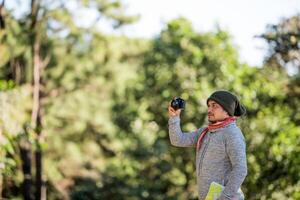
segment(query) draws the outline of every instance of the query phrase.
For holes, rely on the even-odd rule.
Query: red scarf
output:
[[[209,124],[208,127],[207,127],[201,132],[200,137],[199,137],[197,142],[197,146],[196,150],[198,151],[200,149],[201,145],[201,143],[204,137],[208,131],[218,129],[223,127],[231,123],[236,121],[236,117],[232,117],[234,116],[230,117],[226,119],[225,120],[215,124]]]

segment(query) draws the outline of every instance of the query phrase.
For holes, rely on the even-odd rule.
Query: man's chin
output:
[[[212,124],[213,124],[217,122],[216,120],[210,119],[208,117],[208,122]]]

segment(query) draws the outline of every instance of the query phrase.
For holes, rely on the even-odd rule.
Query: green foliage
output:
[[[247,141],[248,165],[249,173],[242,188],[248,199],[299,199],[299,185],[299,133],[300,114],[299,89],[299,75],[290,76],[283,68],[274,68],[271,61],[261,68],[252,67],[239,62],[237,49],[232,43],[229,33],[217,28],[211,32],[201,33],[195,31],[191,23],[183,18],[170,21],[156,38],[149,40],[130,39],[125,37],[115,37],[103,34],[93,26],[83,27],[78,25],[72,8],[65,4],[59,9],[61,1],[55,1],[49,6],[46,1],[42,1],[41,8],[43,12],[38,31],[42,32],[41,57],[47,64],[42,73],[43,89],[43,132],[45,139],[44,174],[47,178],[48,199],[157,199],[197,199],[197,191],[194,161],[195,157],[194,149],[177,148],[170,145],[167,126],[168,121],[167,108],[169,101],[175,96],[182,96],[187,102],[187,108],[182,114],[182,130],[191,131],[206,124],[206,99],[215,89],[227,89],[236,93],[247,107],[248,115],[238,121]],[[32,82],[32,62],[29,36],[30,30],[27,16],[15,19],[12,10],[7,16],[7,25],[9,29],[0,32],[0,98],[1,156],[0,165],[4,179],[4,192],[7,198],[20,198],[22,176],[20,170],[18,143],[22,137],[28,138],[34,146],[35,136],[29,125],[32,102],[31,97],[31,88],[27,84]],[[123,9],[119,1],[84,0],[74,2],[79,10],[86,9],[107,17],[115,27],[134,21],[134,17],[122,15]],[[273,34],[282,29],[272,29],[272,40],[280,40],[280,34]],[[287,21],[293,25],[296,18]],[[7,184],[9,178],[13,180],[11,185]],[[287,64],[291,58],[285,57]],[[290,50],[288,44],[285,49]]]
[[[18,156],[19,151],[18,144],[19,139],[24,136],[24,127],[30,117],[28,111],[31,105],[31,89],[29,85],[25,85],[19,88],[6,88],[5,91],[1,91],[0,96],[0,113],[1,111],[0,120],[0,171],[2,176],[3,174],[5,178],[11,179],[17,183],[18,185],[21,181],[19,174],[18,168],[20,165],[20,160]],[[32,141],[34,137],[32,133],[30,136]],[[11,85],[11,83],[6,83],[7,86]],[[4,81],[1,82],[4,83]]]
[[[282,19],[280,23],[276,25],[269,25],[266,33],[260,36],[265,39],[269,46],[269,51],[266,60],[270,66],[277,67],[283,67],[289,69],[293,73],[299,73],[300,65],[300,52],[299,54],[300,46],[300,14],[286,19]]]

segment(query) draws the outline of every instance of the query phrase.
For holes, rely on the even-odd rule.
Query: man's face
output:
[[[226,118],[230,116],[228,114],[219,104],[212,100],[209,100],[208,103],[208,121],[211,123],[216,123],[217,121],[221,121],[226,119]]]

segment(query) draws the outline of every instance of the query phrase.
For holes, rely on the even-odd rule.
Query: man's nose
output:
[[[209,113],[212,112],[212,108],[210,107],[208,107],[208,111]]]

